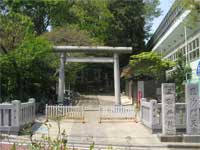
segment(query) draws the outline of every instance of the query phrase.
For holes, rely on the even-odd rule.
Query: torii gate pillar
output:
[[[115,104],[117,105],[121,105],[120,92],[121,94],[120,89],[120,78],[119,63],[119,57],[117,53],[115,53],[114,56],[114,82],[115,96]]]
[[[60,62],[59,77],[58,92],[58,103],[63,103],[64,99],[65,82],[65,69],[64,71],[65,63],[65,53],[61,53],[60,58]]]

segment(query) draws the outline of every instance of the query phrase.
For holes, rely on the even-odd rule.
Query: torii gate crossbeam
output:
[[[120,94],[120,80],[119,61],[119,54],[124,53],[130,53],[132,52],[132,48],[130,47],[116,47],[98,46],[53,46],[54,52],[56,52],[60,53],[60,63],[59,76],[58,95],[58,103],[62,103],[64,100],[64,94],[65,80],[65,76],[64,67],[66,62],[78,62],[97,63],[114,63],[114,81],[115,97],[115,101],[116,105],[121,105]],[[113,53],[113,57],[88,57],[84,58],[76,57],[67,57],[66,58],[65,53],[73,53],[75,52],[81,52],[86,53],[84,52],[91,53]]]

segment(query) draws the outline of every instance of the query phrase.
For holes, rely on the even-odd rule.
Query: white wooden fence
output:
[[[125,106],[119,105],[115,105],[113,106],[99,106],[99,115],[100,123],[104,120],[114,120],[112,119],[117,120],[133,120],[135,119],[135,115],[134,106],[132,105]]]
[[[161,130],[162,128],[162,111],[161,107],[162,103],[157,103],[156,100],[150,100],[149,102],[143,101],[141,103],[140,113],[140,117],[142,124],[143,124],[151,129],[153,130],[151,131]],[[175,111],[176,117],[175,115],[176,121],[176,129],[181,130],[185,130],[186,128],[186,104],[184,103],[176,103],[176,113]],[[155,105],[152,104],[154,103]]]
[[[28,123],[34,122],[35,118],[35,99],[31,98],[27,103],[22,103],[18,100],[11,101],[13,102],[11,103],[4,103],[0,104],[0,132],[17,134],[21,126]]]
[[[46,105],[46,119],[55,119],[60,116],[64,118],[62,119],[82,120],[84,123],[85,121],[85,112],[88,110],[87,107],[81,106],[69,106],[51,105]],[[99,116],[100,123],[103,120],[130,120],[135,119],[135,113],[133,104],[128,106],[98,106],[99,108],[98,110]]]
[[[49,119],[55,119],[55,118],[60,116],[64,118],[64,119],[68,119],[81,120],[84,122],[85,118],[84,107],[82,106],[67,106],[53,105],[55,106],[51,105],[46,105],[46,118]]]

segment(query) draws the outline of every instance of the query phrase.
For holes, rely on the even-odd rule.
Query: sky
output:
[[[159,8],[161,8],[162,12],[160,16],[159,17],[154,19],[152,29],[151,30],[153,34],[157,28],[167,13],[173,3],[174,0],[160,0],[160,4]]]

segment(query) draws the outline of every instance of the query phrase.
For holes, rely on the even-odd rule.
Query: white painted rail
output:
[[[121,105],[116,105],[112,106],[99,106],[100,124],[102,121],[103,120],[133,120],[135,119],[135,115],[134,106],[132,105],[125,106]]]
[[[84,122],[85,118],[85,115],[84,110],[85,110],[84,106],[67,106],[53,105],[55,106],[51,105],[46,105],[46,118],[48,119],[52,119],[56,117],[62,116],[64,119],[81,120]]]

